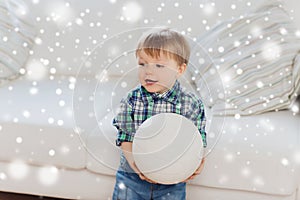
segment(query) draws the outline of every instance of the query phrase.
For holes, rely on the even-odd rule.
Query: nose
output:
[[[152,74],[153,72],[153,65],[151,64],[147,64],[143,67],[145,67],[145,70],[146,74]]]

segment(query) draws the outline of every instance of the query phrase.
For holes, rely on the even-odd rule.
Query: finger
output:
[[[146,177],[141,173],[139,173],[139,175],[140,179],[145,180],[146,180]]]
[[[204,167],[205,166],[201,166],[193,173],[198,174],[200,174]]]
[[[196,176],[197,175],[193,175],[188,179],[194,179]]]
[[[150,179],[146,178],[145,180],[149,182],[150,183],[156,184],[156,182],[155,182]]]
[[[141,173],[140,172],[139,176],[141,180],[144,180],[151,183],[155,184],[157,183],[146,177],[146,176]]]
[[[198,175],[202,172],[200,171],[194,171],[196,172],[192,175]]]
[[[201,162],[200,166],[198,168],[195,172],[195,173],[199,173],[198,174],[203,170],[204,166],[204,161],[205,163],[204,158]]]
[[[193,174],[184,181],[187,181],[196,177],[198,175],[195,174]]]
[[[190,180],[194,179],[194,176],[193,175],[183,181],[184,182],[188,182]]]
[[[147,181],[151,183],[155,184],[158,183],[154,181],[146,177],[145,177]]]
[[[141,175],[139,175],[139,178],[142,180],[146,180],[144,179],[146,178]]]

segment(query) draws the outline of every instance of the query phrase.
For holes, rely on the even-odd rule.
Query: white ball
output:
[[[183,181],[192,175],[199,166],[203,157],[203,151],[204,153],[202,138],[196,126],[188,119],[180,115],[172,113],[162,113],[153,116],[143,122],[137,131],[134,138],[132,151],[135,163],[139,170],[148,178],[158,183],[165,184],[175,184]]]

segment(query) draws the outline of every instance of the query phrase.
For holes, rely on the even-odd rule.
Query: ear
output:
[[[179,78],[185,71],[187,67],[188,66],[184,63],[180,65],[178,69],[177,78]]]

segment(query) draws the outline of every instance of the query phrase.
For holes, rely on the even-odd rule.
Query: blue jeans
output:
[[[116,183],[114,189],[113,196],[112,200],[185,200],[186,192],[186,183],[181,183],[168,185],[160,184],[153,184],[139,178],[139,176],[135,173],[133,171],[130,167],[124,156],[122,154],[121,158],[121,162],[120,167],[116,174]]]

